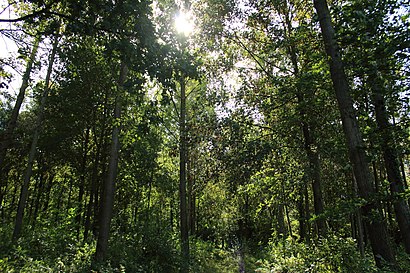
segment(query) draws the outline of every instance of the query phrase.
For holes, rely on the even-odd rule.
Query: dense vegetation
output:
[[[9,51],[0,58],[0,272],[410,272],[410,216],[408,187],[410,159],[410,23],[408,2],[404,0],[352,0],[344,1],[308,0],[192,0],[124,0],[102,1],[9,0],[0,2],[0,34],[9,47],[16,43],[18,52]]]

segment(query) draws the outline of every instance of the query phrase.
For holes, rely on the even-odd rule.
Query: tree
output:
[[[115,94],[114,125],[112,135],[112,143],[110,151],[110,159],[107,176],[102,193],[102,198],[100,206],[99,225],[100,226],[97,244],[97,249],[95,257],[98,262],[103,261],[107,253],[109,232],[115,193],[115,185],[117,174],[118,160],[120,145],[119,141],[121,113],[123,107],[122,102],[124,98],[123,90],[129,66],[140,73],[146,72],[147,66],[144,59],[147,59],[145,52],[149,44],[153,42],[153,29],[149,18],[150,8],[149,3],[145,1],[136,6],[131,2],[126,2],[114,4],[112,13],[107,14],[107,23],[111,25],[111,30],[118,35],[116,40],[112,41],[113,50],[119,53],[121,62],[120,75],[117,85],[117,94]],[[131,43],[131,39],[139,39],[140,45],[134,47]],[[122,16],[123,20],[118,21],[112,17],[115,14]],[[150,36],[144,37],[144,30],[150,31]],[[135,62],[128,64],[128,57]],[[136,59],[137,55],[141,60]],[[143,26],[141,29],[138,24]]]
[[[19,237],[21,232],[25,206],[27,199],[29,184],[31,178],[32,170],[33,165],[40,133],[44,113],[43,113],[50,87],[50,82],[51,74],[53,71],[53,66],[56,53],[57,49],[59,36],[56,33],[53,43],[49,61],[43,94],[42,93],[40,104],[39,111],[36,124],[37,124],[34,133],[29,155],[26,171],[24,177],[24,181],[22,186],[21,191],[16,217],[15,225],[12,237],[12,241],[16,242]]]
[[[401,33],[405,27],[395,13],[400,4],[395,2],[375,3],[365,1],[359,3],[354,1],[344,7],[341,13],[341,19],[349,23],[344,26],[339,26],[342,36],[342,43],[346,49],[349,65],[348,69],[354,77],[361,79],[364,91],[367,93],[374,108],[375,123],[377,134],[371,134],[371,138],[376,140],[376,146],[380,146],[388,179],[390,183],[390,190],[393,196],[404,193],[404,185],[400,171],[400,167],[394,132],[398,130],[388,121],[395,115],[389,113],[387,107],[387,101],[390,101],[391,108],[401,104],[400,99],[400,92],[405,91],[397,83],[402,75],[401,63],[407,61],[399,54],[403,49],[403,45],[406,40]],[[409,252],[410,246],[410,212],[407,202],[403,199],[396,196],[393,204],[397,221],[406,251]],[[358,38],[347,38],[348,33],[357,32]],[[366,11],[367,16],[353,13],[358,9]],[[361,20],[354,20],[357,16]]]
[[[350,160],[353,165],[353,169],[360,196],[366,199],[368,203],[362,208],[373,252],[377,265],[382,267],[382,258],[389,263],[394,263],[395,259],[392,251],[389,245],[389,241],[386,229],[385,223],[377,208],[377,204],[369,200],[375,192],[372,186],[372,180],[364,149],[364,144],[357,122],[352,100],[349,94],[349,85],[345,74],[341,57],[335,38],[335,32],[331,20],[329,9],[325,0],[315,0],[314,3],[318,16],[325,46],[326,52],[329,57],[330,72],[337,99],[345,136],[349,151]],[[372,219],[369,218],[374,215]]]
[[[0,172],[3,172],[4,164],[5,159],[7,151],[12,143],[13,137],[13,133],[16,127],[20,109],[25,97],[26,90],[29,85],[30,81],[30,75],[32,71],[33,65],[35,61],[37,53],[41,39],[41,35],[37,35],[34,40],[32,50],[28,58],[26,68],[22,79],[22,83],[14,106],[10,117],[8,121],[8,124],[6,129],[2,136],[0,144]]]
[[[105,258],[107,254],[109,233],[115,194],[115,183],[117,175],[118,161],[120,145],[119,134],[120,136],[120,123],[122,107],[122,96],[121,92],[126,80],[128,70],[128,66],[122,60],[120,75],[118,82],[118,86],[115,103],[114,116],[115,126],[114,124],[112,135],[112,142],[110,150],[110,158],[107,177],[105,180],[101,201],[99,225],[99,229],[96,253],[95,256],[97,261],[102,262]]]

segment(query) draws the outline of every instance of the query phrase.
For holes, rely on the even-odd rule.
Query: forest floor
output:
[[[25,234],[19,241],[17,246],[12,246],[8,241],[6,234],[10,234],[10,230],[0,227],[0,272],[12,273],[17,272],[71,272],[104,273],[125,272],[129,273],[146,272],[170,273],[178,272],[181,263],[178,240],[174,238],[163,238],[156,236],[138,237],[121,234],[114,234],[110,242],[109,260],[102,264],[94,264],[93,259],[95,251],[95,241],[81,242],[76,238],[74,230],[39,229],[31,234]],[[199,239],[191,239],[191,250],[190,272],[196,273],[267,272],[290,273],[312,272],[317,273],[347,272],[351,273],[382,272],[397,272],[408,273],[410,266],[409,256],[402,250],[397,251],[398,270],[381,270],[376,268],[370,249],[366,248],[366,256],[361,256],[353,239],[329,235],[328,237],[318,240],[306,242],[298,242],[290,238],[285,238],[264,244],[249,242],[239,247],[238,243],[229,245],[225,243],[224,245]]]

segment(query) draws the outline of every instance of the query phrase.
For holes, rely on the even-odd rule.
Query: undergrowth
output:
[[[95,250],[95,239],[85,243],[79,243],[75,236],[71,236],[72,232],[62,232],[61,227],[50,227],[37,229],[35,233],[26,232],[19,241],[17,247],[10,244],[6,235],[11,234],[11,227],[1,227],[0,239],[2,243],[0,247],[0,272],[12,273],[17,272],[25,273],[32,272],[85,272],[104,273],[127,272],[131,273],[144,272],[162,272],[166,273],[179,272],[180,263],[178,237],[169,232],[153,227],[148,227],[142,232],[131,232],[126,235],[113,232],[110,242],[109,258],[102,264],[93,264],[93,257]],[[267,245],[263,246],[251,242],[244,244],[243,248],[233,247],[222,247],[210,242],[192,238],[191,245],[191,255],[190,272],[201,273],[229,273],[238,272],[242,257],[247,272],[256,272],[298,273],[302,272],[321,273],[346,272],[350,273],[407,272],[410,267],[409,256],[402,250],[398,251],[397,258],[400,268],[395,271],[380,270],[375,266],[373,258],[369,250],[363,258],[357,250],[356,244],[353,239],[334,236],[329,237],[307,243],[288,239],[272,241]],[[69,231],[71,227],[65,226]]]

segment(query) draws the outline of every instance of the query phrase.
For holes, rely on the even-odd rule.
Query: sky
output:
[[[2,59],[7,58],[13,56],[17,56],[17,52],[18,48],[15,42],[8,38],[3,34],[4,31],[12,29],[12,24],[8,23],[0,22],[0,58]],[[12,73],[14,75],[13,80],[8,90],[7,90],[10,94],[14,96],[17,92],[21,83],[20,77],[18,75],[14,70],[7,66],[3,68],[8,72]],[[4,9],[8,6],[8,2],[5,0],[0,0],[0,18],[4,19],[9,18],[13,18],[13,13],[10,8]]]

